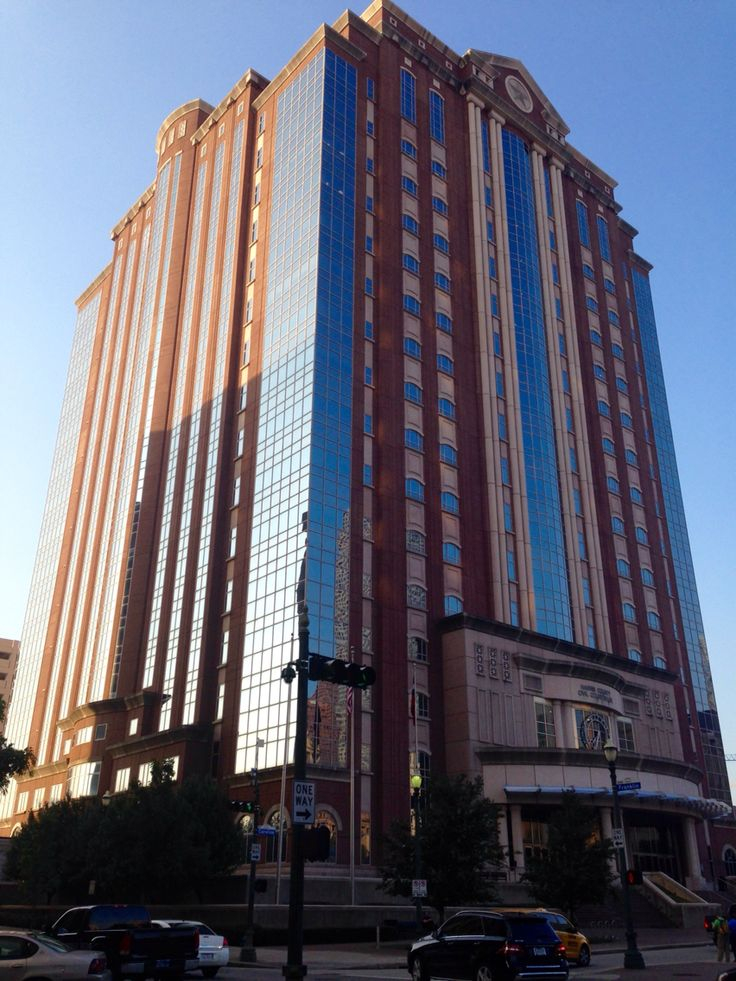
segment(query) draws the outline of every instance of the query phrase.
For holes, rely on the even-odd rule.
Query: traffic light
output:
[[[329,827],[325,825],[321,825],[314,827],[305,829],[303,841],[304,843],[304,858],[308,861],[327,861],[330,856],[330,841],[331,837]]]
[[[372,667],[337,658],[330,658],[315,654],[310,654],[309,661],[309,679],[315,681],[322,681],[354,687],[364,690],[374,684],[376,677],[376,672]]]
[[[230,809],[242,813],[253,814],[256,810],[256,805],[254,801],[229,800],[228,805]]]
[[[628,869],[625,874],[627,883],[629,886],[642,885],[643,881],[642,871],[635,869]]]

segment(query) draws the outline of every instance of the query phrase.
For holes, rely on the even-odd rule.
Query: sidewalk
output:
[[[406,970],[406,952],[411,944],[410,940],[381,942],[380,948],[374,943],[367,942],[327,945],[305,945],[303,951],[303,962],[311,972],[327,970],[372,970],[393,969]],[[643,929],[637,932],[638,946],[643,950],[667,949],[677,947],[699,947],[712,948],[715,953],[710,936],[701,928],[680,930],[674,927],[662,929]],[[230,947],[230,967],[252,968],[280,970],[287,960],[287,949],[283,946],[262,946],[256,948],[256,962],[240,963],[240,947]],[[598,953],[624,952],[626,948],[625,937],[619,936],[612,940],[593,944],[593,957]]]

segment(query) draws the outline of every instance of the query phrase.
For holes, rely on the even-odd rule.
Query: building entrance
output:
[[[640,814],[627,813],[625,819],[628,847],[633,866],[640,871],[660,871],[679,881],[683,881],[685,865],[683,858],[683,842],[679,820],[664,815]]]

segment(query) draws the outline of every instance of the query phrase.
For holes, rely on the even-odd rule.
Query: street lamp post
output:
[[[251,780],[254,792],[254,805],[252,815],[252,830],[250,848],[250,865],[248,883],[248,897],[246,923],[243,941],[240,953],[240,962],[251,963],[257,960],[254,942],[254,916],[255,884],[258,860],[257,855],[258,849],[254,847],[257,841],[257,831],[260,818],[260,804],[258,760],[258,750],[265,745],[265,741],[257,737],[255,765],[251,770]]]
[[[616,847],[617,863],[621,883],[624,911],[627,946],[624,956],[624,967],[630,969],[645,969],[645,963],[642,955],[637,946],[636,935],[634,930],[629,889],[626,873],[625,852],[623,840],[623,828],[618,791],[616,768],[618,748],[609,737],[604,747],[604,753],[609,769],[611,783],[613,803],[613,829],[619,829],[619,839]]]
[[[419,890],[418,882],[421,878],[422,865],[421,844],[420,832],[421,828],[420,806],[421,796],[422,776],[419,772],[412,774],[410,780],[413,812],[414,818],[414,860],[415,896],[417,928],[421,934],[423,923],[422,900]]]

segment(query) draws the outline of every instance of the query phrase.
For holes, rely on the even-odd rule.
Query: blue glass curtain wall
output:
[[[649,394],[653,430],[672,554],[672,559],[699,722],[703,739],[710,794],[730,802],[730,793],[701,612],[697,590],[675,453],[649,280],[637,268],[632,268],[632,278],[644,366]]]
[[[513,133],[503,130],[503,145],[506,203],[508,215],[508,234],[525,472],[525,482],[530,533],[534,599],[535,629],[541,633],[572,641],[572,623],[556,455],[555,437],[545,331],[531,161],[525,143]]]
[[[241,772],[253,765],[256,737],[266,740],[259,762],[270,767],[283,760],[287,691],[280,679],[280,668],[295,655],[290,640],[297,637],[297,588],[310,607],[311,650],[327,656],[346,650],[347,638],[353,307],[356,113],[356,71],[330,50],[317,55],[278,98],[262,373],[240,717],[236,769]]]

